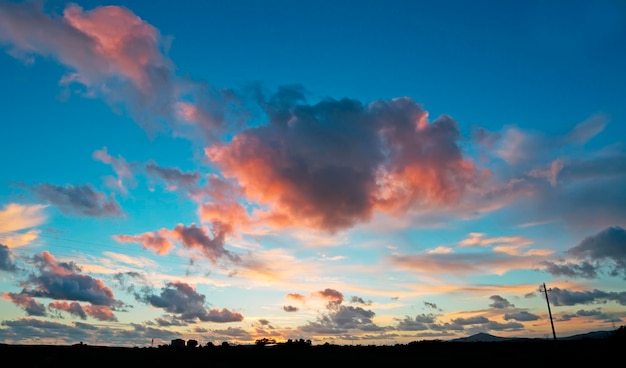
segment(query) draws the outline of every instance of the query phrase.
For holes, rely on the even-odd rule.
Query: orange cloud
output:
[[[492,252],[484,254],[470,253],[438,253],[406,255],[392,255],[390,259],[393,265],[400,268],[424,273],[432,275],[440,274],[453,275],[460,277],[464,277],[468,275],[479,275],[492,274],[501,275],[515,269],[531,269],[539,264],[544,258],[543,256],[533,255],[526,255],[512,256],[509,254]]]
[[[290,293],[286,295],[287,300],[288,299],[292,299],[293,300],[298,301],[304,304],[306,302],[306,298],[304,295],[296,293]]]
[[[173,244],[168,240],[169,232],[167,229],[161,229],[153,232],[148,232],[137,235],[114,235],[113,239],[122,243],[139,243],[146,249],[152,249],[157,254],[163,255],[168,253],[173,248]]]
[[[274,227],[299,226],[334,232],[370,220],[375,211],[398,215],[414,209],[434,208],[458,203],[468,188],[475,186],[487,178],[486,172],[475,167],[472,161],[464,158],[458,145],[459,131],[455,121],[445,115],[428,124],[426,112],[407,97],[388,101],[379,101],[366,106],[352,100],[327,100],[315,105],[290,105],[286,102],[276,102],[268,107],[269,125],[249,129],[236,136],[228,143],[216,144],[205,149],[206,156],[219,167],[226,178],[235,180],[243,189],[245,197],[261,206],[254,214],[266,224]]]
[[[18,231],[28,229],[40,225],[45,222],[47,218],[43,211],[46,205],[23,205],[15,203],[10,203],[5,205],[0,211],[0,243],[10,247],[17,247],[26,245],[38,238],[39,231],[34,229],[23,232]]]

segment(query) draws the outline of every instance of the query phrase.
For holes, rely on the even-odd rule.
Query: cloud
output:
[[[306,300],[306,298],[304,295],[297,293],[290,293],[285,296],[285,297],[292,300],[298,301],[304,304]]]
[[[556,306],[569,306],[581,304],[590,304],[605,303],[608,301],[614,301],[622,305],[626,305],[626,292],[607,292],[596,289],[589,291],[572,291],[555,287],[549,291],[549,296],[550,302]]]
[[[407,316],[401,320],[400,319],[396,329],[403,331],[423,331],[429,329],[429,325],[435,323],[436,316],[429,314],[422,314],[414,317],[414,318]]]
[[[86,319],[88,315],[96,319],[103,321],[117,321],[117,319],[109,307],[100,305],[82,305],[77,302],[73,302],[69,303],[64,301],[50,302],[48,306],[51,309],[55,309],[67,312],[70,314],[75,315],[84,320]]]
[[[577,245],[568,250],[567,254],[579,260],[578,264],[573,261],[565,262],[551,262],[547,261],[542,263],[548,273],[557,276],[580,277],[590,279],[597,278],[603,270],[608,270],[608,275],[626,279],[626,230],[618,226],[612,226],[584,239]]]
[[[587,237],[576,246],[568,250],[568,254],[572,255],[578,258],[588,259],[594,261],[608,261],[613,263],[611,273],[614,277],[620,275],[626,280],[626,230],[618,226],[614,226],[603,230],[595,235]]]
[[[47,311],[45,305],[39,302],[35,299],[29,295],[25,293],[5,293],[4,297],[23,309],[30,316],[47,316]]]
[[[526,311],[517,311],[519,312],[508,313],[504,314],[503,318],[508,321],[509,320],[513,320],[522,322],[535,321],[540,319],[540,317],[534,314],[530,313]]]
[[[524,254],[518,249],[533,243],[531,240],[521,236],[485,237],[485,234],[479,233],[470,233],[467,238],[463,239],[459,244],[460,247],[493,246],[493,251],[496,252],[512,255],[520,255]],[[541,252],[550,252],[546,251],[531,250],[526,252],[526,254]]]
[[[326,305],[327,312],[322,313],[318,316],[316,322],[309,322],[305,325],[297,327],[299,331],[316,334],[339,334],[346,333],[354,329],[362,331],[381,331],[384,329],[373,322],[375,312],[358,307],[340,305],[343,301],[343,294],[336,290],[328,288],[313,294],[315,296],[330,300]]]
[[[374,102],[367,105],[348,99],[339,100],[327,99],[315,104],[306,104],[294,91],[284,88],[262,103],[270,120],[267,125],[250,128],[237,135],[229,143],[219,143],[206,148],[206,155],[221,171],[225,177],[236,180],[245,191],[246,199],[263,207],[265,211],[256,212],[266,223],[277,227],[290,226],[301,226],[333,232],[370,220],[376,211],[392,215],[404,214],[411,210],[453,205],[460,200],[468,187],[478,186],[489,174],[477,168],[470,159],[465,159],[458,143],[460,136],[456,122],[446,115],[430,123],[424,110],[408,98]]]
[[[3,244],[12,248],[26,245],[38,238],[39,231],[34,229],[23,232],[18,231],[38,226],[46,221],[47,217],[44,211],[47,205],[23,205],[15,203],[10,203],[4,205],[0,211],[0,234]]]
[[[60,186],[44,183],[32,186],[30,189],[41,200],[47,201],[56,206],[65,214],[70,214],[91,217],[119,217],[124,215],[119,205],[112,194],[108,196],[101,192],[99,192],[89,184],[81,185],[72,185]]]
[[[339,303],[339,304],[343,302],[344,298],[343,294],[342,293],[338,291],[333,289],[327,288],[327,289],[315,292],[313,295],[314,296],[328,300],[329,300],[329,302]]]
[[[156,28],[125,7],[117,6],[101,6],[87,11],[77,4],[67,4],[61,14],[46,15],[43,8],[29,3],[0,3],[0,44],[6,44],[9,54],[32,63],[37,56],[55,59],[69,70],[60,80],[61,85],[87,97],[104,99],[115,111],[126,110],[150,135],[168,128],[173,129],[176,134],[193,138],[199,135],[206,139],[216,139],[227,126],[237,124],[237,115],[247,116],[238,97],[232,90],[215,88],[176,75],[176,67],[167,55],[170,45],[171,38],[163,36]]]
[[[493,303],[489,305],[491,308],[498,309],[505,309],[512,308],[516,307],[507,300],[507,299],[502,297],[498,295],[493,295],[489,297],[489,299],[493,300]]]
[[[571,228],[580,230],[601,228],[626,223],[626,194],[622,189],[626,184],[626,155],[622,152],[613,152],[604,154],[574,159],[561,159],[562,166],[558,172],[558,181],[556,186],[531,183],[535,187],[533,198],[518,204],[518,212],[522,214],[526,213],[543,218],[559,218]]]
[[[239,262],[239,256],[229,251],[224,248],[226,235],[231,231],[230,227],[218,223],[214,223],[214,235],[212,239],[207,233],[207,230],[194,224],[187,226],[179,223],[170,233],[170,236],[179,241],[187,248],[192,249],[197,249],[214,264],[223,257],[234,262]]]
[[[475,128],[473,137],[476,143],[488,149],[493,148],[492,153],[510,165],[524,167],[541,162],[552,156],[557,155],[572,146],[581,146],[586,143],[592,138],[603,131],[608,123],[608,118],[603,114],[596,114],[575,125],[573,129],[564,134],[552,136],[547,135],[541,132],[523,129],[516,126],[505,126],[501,132],[493,133],[481,128]]]
[[[145,164],[145,172],[150,176],[159,178],[163,180],[167,183],[167,189],[172,191],[181,188],[185,188],[190,189],[196,186],[199,179],[199,174],[196,172],[192,172],[186,173],[177,168],[162,167],[151,161]]]
[[[49,298],[59,300],[68,300],[89,302],[94,305],[102,306],[115,307],[119,306],[120,302],[115,299],[112,290],[105,285],[101,280],[93,278],[88,275],[80,273],[80,268],[74,263],[59,262],[49,252],[45,251],[32,257],[32,261],[40,273],[29,275],[28,279],[22,283],[24,287],[21,293],[32,297],[41,298]]]
[[[203,322],[215,322],[220,323],[237,322],[242,321],[244,317],[239,313],[231,311],[225,308],[221,310],[215,308],[211,309],[207,309],[205,305],[205,296],[196,292],[192,286],[182,282],[171,282],[166,284],[162,289],[160,295],[152,294],[147,294],[141,298],[143,301],[155,307],[163,309],[169,313],[173,313],[179,319],[191,322],[197,319]]]
[[[168,238],[170,233],[166,228],[152,232],[148,232],[137,235],[114,235],[113,239],[122,243],[138,243],[142,245],[144,249],[152,249],[156,254],[163,255],[167,254],[174,246]]]
[[[172,116],[173,97],[176,92],[172,81],[174,67],[164,53],[166,44],[157,30],[124,7],[106,6],[87,11],[75,4],[67,4],[61,16],[44,14],[41,8],[27,3],[4,4],[0,8],[0,40],[9,44],[14,55],[38,55],[55,58],[70,70],[61,80],[61,84],[76,84],[85,88],[84,95],[102,97],[114,106],[127,106],[138,121],[153,129],[156,117]]]
[[[283,306],[283,310],[286,312],[295,312],[299,311],[299,308],[294,306]]]
[[[575,231],[594,229],[626,223],[626,195],[622,189],[626,184],[626,155],[622,145],[614,145],[592,150],[585,146],[587,142],[603,131],[608,122],[608,118],[602,114],[597,114],[578,124],[568,132],[563,134],[551,135],[510,126],[503,128],[501,132],[491,133],[479,128],[475,128],[474,141],[483,148],[483,155],[492,159],[490,166],[502,183],[515,183],[516,190],[511,197],[503,193],[496,198],[509,199],[516,207],[516,217],[525,222],[541,222],[559,220]]]
[[[559,263],[547,261],[540,263],[545,267],[544,270],[549,273],[555,276],[580,277],[590,279],[595,279],[598,275],[598,271],[595,265],[588,262],[573,263],[569,262],[563,263]]]
[[[79,325],[71,326],[65,324],[31,318],[21,318],[23,319],[6,320],[2,321],[3,328],[0,330],[0,334],[4,341],[13,341],[24,344],[28,343],[32,343],[34,338],[38,341],[50,343],[56,341],[61,342],[65,342],[69,345],[79,341],[88,341],[91,331]]]
[[[93,151],[93,158],[104,163],[112,166],[117,177],[107,177],[106,179],[109,186],[120,191],[121,193],[126,194],[128,193],[127,185],[134,187],[136,184],[133,173],[133,166],[135,165],[130,164],[120,155],[116,158],[110,155],[106,147],[105,147],[100,150]]]
[[[12,254],[11,249],[7,246],[0,243],[0,271],[14,272],[18,269],[15,263],[12,258]]]
[[[159,230],[135,235],[128,235],[122,234],[113,236],[114,240],[124,243],[139,243],[146,249],[151,249],[157,254],[166,255],[174,246],[173,242],[178,242],[185,248],[199,251],[202,255],[215,264],[219,261],[226,260],[235,263],[240,263],[242,260],[240,256],[226,249],[225,246],[226,235],[232,231],[229,225],[216,221],[213,225],[213,230],[194,224],[187,226],[179,223],[175,228],[171,230],[163,228]],[[213,232],[212,237],[208,234],[211,230]]]
[[[395,254],[391,255],[388,260],[394,266],[402,269],[425,273],[430,275],[439,274],[453,275],[459,277],[465,277],[472,274],[494,274],[501,275],[515,269],[524,269],[531,268],[544,259],[544,256],[531,254],[525,255],[512,255],[500,252],[493,252],[491,253],[438,253],[416,254],[407,255]]]
[[[603,131],[607,125],[609,121],[608,117],[605,114],[599,113],[591,116],[582,122],[577,124],[573,129],[562,138],[563,141],[567,143],[579,144],[583,144]]]

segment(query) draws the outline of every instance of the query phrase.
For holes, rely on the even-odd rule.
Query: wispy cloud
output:
[[[60,211],[66,214],[91,217],[123,217],[124,213],[112,194],[108,195],[98,191],[91,184],[71,185],[61,186],[45,183],[41,183],[28,188],[31,191],[40,199],[58,207]]]

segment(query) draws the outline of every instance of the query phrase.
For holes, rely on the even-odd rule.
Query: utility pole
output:
[[[551,312],[549,299],[548,296],[548,291],[551,291],[551,289],[547,289],[545,285],[545,283],[543,283],[539,291],[545,294],[547,304],[548,308],[549,316],[554,340],[556,340],[556,335],[552,316]]]

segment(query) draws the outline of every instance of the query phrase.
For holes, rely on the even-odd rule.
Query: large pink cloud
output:
[[[78,84],[87,96],[103,98],[110,103],[128,108],[134,116],[147,127],[157,117],[169,117],[174,115],[177,89],[174,82],[174,67],[165,54],[165,41],[157,29],[124,7],[106,6],[87,11],[75,4],[68,4],[61,15],[49,15],[44,13],[42,8],[29,4],[11,3],[0,6],[0,43],[8,44],[13,55],[31,60],[37,55],[54,58],[69,69],[60,82],[66,85]]]
[[[30,2],[19,3],[1,2],[0,7],[0,46],[6,45],[8,53],[31,64],[40,56],[55,60],[67,68],[67,72],[60,80],[61,84],[88,97],[102,98],[117,111],[127,112],[151,134],[170,127],[176,134],[190,138],[216,139],[227,124],[240,123],[237,119],[226,121],[226,116],[233,117],[233,112],[241,109],[238,96],[228,89],[208,87],[207,83],[194,81],[176,74],[176,66],[167,53],[171,42],[156,27],[124,7],[114,5],[97,7],[87,11],[78,5],[71,3],[66,6],[61,14],[48,14],[46,8]]]
[[[365,105],[353,100],[327,100],[311,105],[281,98],[278,94],[265,104],[270,121],[268,125],[251,128],[234,137],[231,142],[213,145],[205,150],[207,157],[220,168],[225,177],[236,180],[242,187],[247,199],[263,206],[255,214],[274,226],[302,226],[332,231],[344,229],[369,220],[376,211],[399,216],[413,209],[425,209],[458,203],[468,188],[477,186],[490,175],[464,156],[459,144],[460,136],[456,122],[445,115],[429,123],[426,111],[407,97]]]

